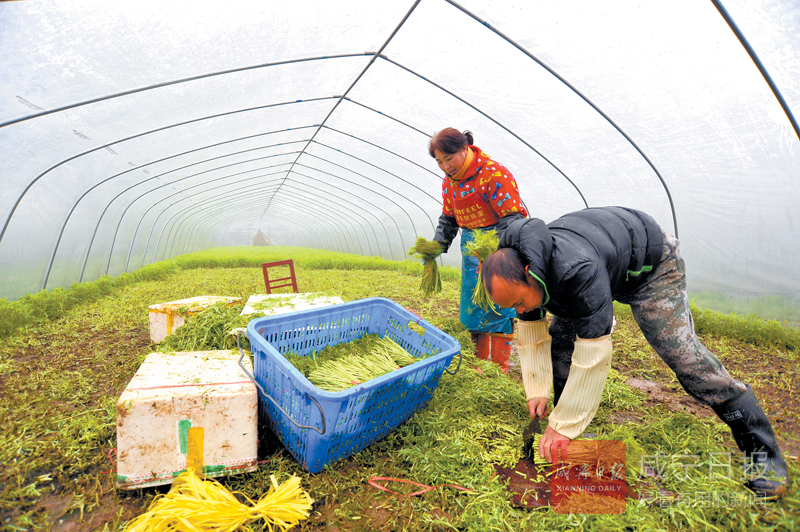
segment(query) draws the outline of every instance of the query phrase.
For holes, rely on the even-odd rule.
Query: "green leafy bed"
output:
[[[314,263],[314,253],[294,253],[301,290],[339,296],[346,301],[375,296],[387,297],[412,310],[462,343],[463,362],[455,375],[444,374],[430,404],[382,440],[316,474],[308,474],[264,426],[260,428],[259,470],[223,479],[227,488],[257,498],[271,487],[270,474],[281,481],[296,473],[315,502],[312,515],[295,530],[515,531],[520,530],[729,530],[796,531],[800,512],[800,469],[796,460],[788,459],[793,484],[781,502],[764,504],[751,500],[739,477],[741,462],[732,454],[731,477],[709,475],[734,448],[727,428],[715,419],[669,409],[628,384],[630,377],[648,378],[665,388],[677,386],[641,337],[630,314],[618,308],[613,368],[598,413],[587,432],[626,443],[628,486],[639,498],[629,499],[622,515],[560,515],[547,508],[528,512],[514,507],[498,466],[511,467],[522,457],[521,435],[528,421],[518,368],[505,375],[494,364],[475,358],[469,334],[458,321],[459,277],[442,274],[442,291],[427,298],[419,293],[421,265],[378,270],[379,261],[334,254]],[[206,294],[247,297],[265,292],[259,263],[281,258],[273,248],[268,254],[220,252],[216,263],[210,254],[182,257],[150,277],[146,271],[127,282],[100,281],[96,291],[87,286],[51,296],[41,295],[13,307],[37,318],[2,324],[6,332],[0,355],[0,531],[45,529],[122,530],[126,521],[143,512],[160,489],[117,491],[113,466],[117,399],[146,355],[156,348],[149,340],[148,305]],[[727,319],[716,322],[726,330],[706,334],[702,339],[729,365],[741,351],[748,353],[742,364],[755,359],[783,372],[787,395],[800,384],[796,370],[798,358],[793,331],[768,332],[776,342],[745,343],[736,338],[736,325]],[[235,306],[214,308],[215,321],[192,332],[188,322],[158,349],[197,350],[234,348],[236,339],[228,331],[242,325]],[[455,485],[472,491],[443,486],[411,498],[378,491],[368,481],[374,477],[397,478],[430,486]],[[383,481],[393,491],[408,493],[421,488]],[[651,464],[662,456],[660,478],[641,465]],[[796,404],[781,414],[784,419],[800,420]],[[794,432],[778,434],[785,442],[800,436]],[[748,335],[763,335],[748,324]],[[763,376],[749,374],[755,385]],[[456,370],[458,356],[449,369]]]

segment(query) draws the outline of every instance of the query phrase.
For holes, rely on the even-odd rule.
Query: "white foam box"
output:
[[[185,316],[196,314],[208,307],[221,302],[225,302],[231,305],[241,303],[241,298],[234,297],[204,295],[180,300],[156,304],[149,306],[150,335],[153,343],[159,343],[176,329],[185,323]]]
[[[315,293],[290,293],[286,294],[256,294],[249,297],[241,313],[242,315],[249,314],[253,314],[257,316],[266,315],[274,315],[327,306],[344,302],[341,298],[333,296],[325,296]]]
[[[117,486],[121,489],[132,489],[171,483],[174,477],[192,466],[199,475],[201,470],[206,477],[215,477],[257,470],[257,389],[238,364],[239,354],[233,351],[215,351],[152,353],[148,355],[119,398],[117,406]],[[242,361],[252,375],[252,364],[247,356]]]

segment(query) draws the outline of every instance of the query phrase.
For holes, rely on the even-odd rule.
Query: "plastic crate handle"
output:
[[[262,394],[265,397],[270,400],[277,409],[282,413],[297,427],[303,429],[311,429],[316,431],[321,434],[324,434],[326,430],[326,424],[324,412],[317,400],[307,393],[305,394],[310,400],[316,404],[320,412],[322,423],[322,429],[313,426],[303,425],[295,421],[288,412],[287,412],[270,396],[266,392],[262,387],[250,373],[242,363],[245,353],[241,347],[240,339],[241,337],[241,331],[237,330],[237,346],[240,352],[240,357],[238,361],[238,365],[255,385]]]
[[[454,372],[450,372],[448,368],[444,368],[444,371],[451,375],[455,375],[459,371],[462,360],[462,354],[460,349],[458,353],[459,357],[459,362]],[[417,320],[415,320],[415,324],[419,325],[419,323],[422,318],[418,313],[406,307],[403,308],[407,311],[417,316]]]
[[[458,353],[459,358],[459,362],[454,372],[450,372],[448,368],[446,367],[445,366],[444,371],[451,375],[455,375],[459,370],[462,362],[462,354],[460,349]]]

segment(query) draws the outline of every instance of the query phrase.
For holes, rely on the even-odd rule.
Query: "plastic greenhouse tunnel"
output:
[[[0,0],[0,344],[0,394],[98,412],[91,427],[57,414],[48,433],[74,434],[79,456],[73,460],[55,440],[47,444],[13,415],[1,414],[0,461],[31,464],[0,475],[0,530],[28,530],[63,516],[88,530],[118,527],[145,510],[153,494],[144,490],[126,507],[112,487],[94,492],[88,479],[114,467],[107,459],[114,445],[115,401],[152,346],[147,336],[147,305],[207,294],[241,296],[264,291],[261,263],[294,257],[301,292],[318,291],[347,300],[375,295],[394,299],[457,338],[458,295],[463,229],[436,262],[454,298],[435,319],[425,314],[434,304],[402,302],[403,281],[358,268],[409,276],[416,298],[421,261],[409,252],[418,237],[433,238],[443,211],[443,172],[428,151],[432,136],[448,126],[473,133],[475,145],[512,172],[528,217],[551,222],[568,213],[594,207],[621,206],[644,211],[679,242],[696,321],[741,318],[741,327],[757,326],[784,339],[776,359],[794,361],[791,370],[775,372],[775,387],[796,393],[800,298],[800,8],[797,0],[562,1],[452,0],[139,1]],[[19,388],[33,359],[69,353],[69,362],[52,374],[41,365],[42,380],[84,379],[79,345],[113,319],[99,310],[102,301],[139,312],[136,319],[112,327],[126,336],[108,340],[105,365],[122,353],[129,358],[77,398]],[[446,496],[462,501],[428,517],[426,530],[469,529],[487,524],[466,510],[475,499],[454,490]],[[255,289],[214,282],[230,268],[249,271]],[[406,477],[430,485],[462,484],[449,465],[439,475]],[[536,530],[525,512],[495,517],[513,528]],[[787,415],[793,428],[780,428],[779,441],[799,441],[797,408]],[[60,329],[73,312],[94,316],[91,326]],[[796,525],[800,509],[796,483],[789,501],[780,503]],[[190,291],[176,275],[194,270],[208,272]],[[267,474],[259,487],[232,485],[255,500],[270,486]],[[316,484],[308,493],[324,507],[335,497]],[[162,282],[169,287],[130,297],[125,290]],[[367,291],[350,293],[346,285],[373,276]],[[758,507],[765,522],[778,522],[776,507]],[[64,497],[65,490],[75,494],[69,502],[46,505],[41,497]],[[327,274],[342,279],[337,285],[313,285]],[[415,452],[398,442],[402,459],[413,462]],[[739,371],[759,375],[771,370],[748,366]],[[87,362],[98,379],[107,366]],[[362,508],[342,510],[353,518],[366,515]],[[391,516],[370,524],[392,529]],[[732,521],[702,516],[725,529]]]

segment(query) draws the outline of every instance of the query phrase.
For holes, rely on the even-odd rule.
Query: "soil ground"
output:
[[[771,385],[771,381],[786,376],[800,389],[797,372],[786,363],[779,360],[765,360],[761,350],[739,344],[737,348],[741,357],[725,362],[726,367],[732,375],[751,384],[770,418],[783,450],[792,457],[800,457],[800,406],[790,392]],[[630,376],[627,380],[628,385],[647,393],[647,398],[640,410],[619,414],[614,419],[619,422],[641,421],[650,408],[661,405],[673,412],[689,412],[700,417],[715,417],[714,412],[687,395],[675,379],[670,369],[653,354],[652,359],[647,362],[649,378]],[[45,496],[40,503],[41,507],[53,517],[51,531],[56,532],[88,532],[102,529],[103,524],[119,518],[123,520],[131,519],[144,510],[141,499],[123,496],[116,498],[109,494],[104,497],[104,510],[94,512],[84,520],[67,509],[71,509],[72,496],[68,493]],[[325,512],[314,524],[308,523],[301,530],[341,530],[326,526],[325,514],[331,514],[338,508],[336,504],[327,505],[323,499],[315,506]],[[641,361],[625,359],[617,356],[613,365],[623,375],[641,375]],[[515,350],[512,354],[509,375],[513,378],[521,380],[518,357]],[[390,516],[385,510],[375,509],[370,517],[373,523],[384,521]],[[766,379],[752,379],[753,374],[761,375],[769,374],[774,377]],[[112,475],[108,475],[108,488],[113,489]],[[68,518],[63,517],[67,512],[74,515]],[[272,442],[273,446],[280,447],[280,443]],[[621,327],[629,326],[622,321]],[[146,342],[143,332],[141,340]]]
[[[800,408],[795,393],[800,387],[800,376],[792,357],[783,357],[771,351],[723,338],[701,337],[701,341],[719,357],[733,376],[752,385],[761,404],[771,420],[783,450],[791,461],[800,455]],[[84,472],[81,479],[83,493],[93,493],[94,501],[74,496],[73,485],[62,481],[50,492],[43,495],[36,504],[36,511],[47,515],[51,530],[58,532],[88,532],[98,530],[115,530],[118,525],[142,513],[155,494],[167,492],[168,487],[151,490],[150,496],[144,498],[140,492],[121,492],[116,489],[113,453],[94,470]],[[624,343],[615,343],[613,367],[628,379],[626,384],[643,392],[647,396],[640,408],[612,415],[615,422],[642,422],[653,407],[662,406],[673,412],[688,412],[701,417],[713,417],[714,413],[688,396],[669,369],[648,346],[632,319],[621,317],[617,325],[626,338]],[[83,353],[102,348],[111,360],[118,353],[146,351],[150,346],[149,332],[144,325],[130,329],[121,329],[113,333],[103,328],[72,331],[75,341],[71,343],[60,342],[59,351],[47,348],[53,339],[42,334],[26,347],[14,351],[13,360],[19,372],[10,375],[25,378],[38,371],[43,371],[58,357],[61,361],[74,360],[75,367],[87,363],[81,361]],[[346,510],[340,501],[323,495],[316,502],[314,508],[315,518],[299,525],[298,530],[341,530],[334,524],[335,516]],[[374,507],[364,517],[362,528],[347,528],[351,530],[381,530],[393,516],[385,509]],[[114,384],[95,387],[94,397],[86,397],[85,402],[90,405],[101,398],[118,397],[126,385],[118,381]],[[259,458],[267,462],[281,451],[280,443],[266,439],[260,445]],[[357,463],[345,461],[339,475],[359,477]],[[520,379],[518,356],[513,352],[509,374],[513,378]],[[88,362],[96,365],[95,371],[100,374],[107,370],[108,360]],[[435,311],[448,315],[458,315],[454,303]],[[11,377],[0,378],[0,397],[5,395]],[[92,510],[84,512],[91,502]]]

